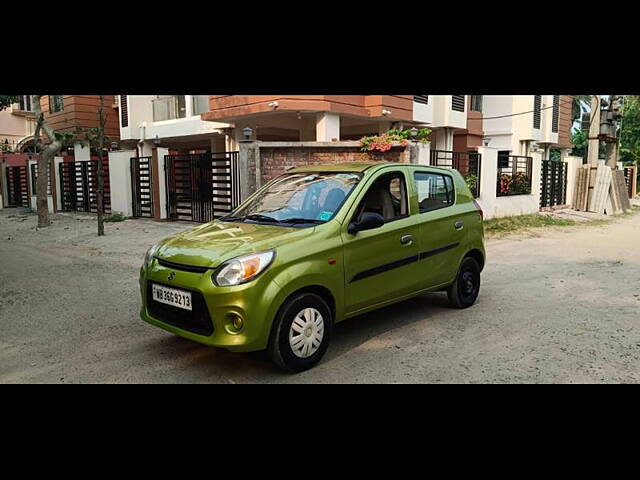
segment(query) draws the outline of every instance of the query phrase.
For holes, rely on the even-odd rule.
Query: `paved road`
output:
[[[609,225],[546,230],[536,236],[521,236],[488,241],[489,258],[478,303],[464,312],[448,308],[444,294],[426,295],[337,325],[333,342],[323,362],[313,370],[296,375],[284,374],[271,365],[264,354],[236,354],[205,347],[166,333],[139,320],[138,271],[146,246],[187,226],[135,220],[107,225],[107,237],[95,238],[93,220],[78,216],[57,216],[52,228],[35,231],[35,217],[8,217],[16,212],[0,210],[0,383],[31,382],[156,382],[160,383],[191,382],[234,383],[257,382],[330,383],[497,382],[638,382],[640,378],[640,215],[622,218]]]

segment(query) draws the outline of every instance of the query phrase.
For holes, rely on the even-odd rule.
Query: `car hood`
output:
[[[168,261],[184,265],[208,267],[215,267],[227,260],[242,255],[276,248],[286,243],[294,242],[313,233],[315,227],[303,228],[296,228],[271,225],[236,222],[226,222],[214,221],[166,239],[160,243],[154,256]]]

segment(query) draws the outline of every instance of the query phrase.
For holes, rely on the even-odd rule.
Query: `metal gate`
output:
[[[7,204],[8,207],[30,207],[29,198],[27,172],[27,166],[7,166],[6,171],[7,195],[8,193]]]
[[[62,211],[73,211],[97,213],[97,172],[98,160],[90,160],[92,161],[68,162],[59,163],[59,168],[61,199]],[[111,213],[110,195],[109,172],[108,162],[103,162],[104,195],[103,202],[103,209],[104,213]]]
[[[152,157],[134,157],[130,159],[131,179],[133,210],[133,217],[143,217],[154,218],[152,183]]]
[[[567,173],[568,165],[566,162],[560,162],[548,160],[542,160],[541,186],[540,207],[543,208],[566,204]]]
[[[238,152],[213,153],[165,156],[165,166],[167,201],[167,217],[172,220],[184,220],[205,223],[227,214],[239,204],[240,196],[239,185]]]
[[[431,150],[430,155],[430,165],[439,167],[457,169],[465,179],[472,193],[475,198],[479,197],[480,191],[481,154],[476,152],[453,151],[437,150]]]

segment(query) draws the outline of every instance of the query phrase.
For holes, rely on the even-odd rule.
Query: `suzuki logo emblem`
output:
[[[167,279],[169,281],[171,281],[175,278],[176,274],[173,270],[168,276]]]

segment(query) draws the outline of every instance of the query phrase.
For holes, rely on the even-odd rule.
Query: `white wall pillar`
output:
[[[417,142],[418,156],[418,164],[423,165],[430,165],[430,142]]]
[[[54,178],[55,182],[52,184],[52,188],[54,188],[56,192],[56,208],[58,211],[62,211],[62,192],[60,188],[60,175],[59,166],[63,161],[63,157],[57,155],[54,159]]]
[[[445,150],[449,151],[453,151],[454,132],[452,128],[445,128]]]
[[[154,147],[153,141],[149,141],[147,140],[140,144],[139,146],[140,152],[140,156],[145,157],[150,157],[152,154],[152,150]]]
[[[321,141],[325,142],[338,141],[340,140],[340,116],[333,113],[323,112],[317,114],[316,121],[316,141]]]
[[[91,152],[90,148],[88,144],[84,145],[80,142],[75,142],[74,147],[74,158],[76,162],[81,161],[87,161],[91,160]]]
[[[477,200],[484,212],[484,218],[488,219],[495,216],[496,206],[497,158],[497,149],[489,147],[478,147],[478,152],[481,156],[480,177],[480,195]]]
[[[132,190],[131,184],[132,180],[131,176],[130,159],[136,156],[136,150],[127,150],[125,151],[112,151],[108,153],[111,208],[112,212],[120,212],[129,218],[133,215]]]
[[[164,163],[165,156],[169,154],[169,150],[166,148],[157,148],[157,165],[154,165],[154,168],[157,168],[158,174],[159,199],[160,215],[161,219],[168,219],[167,210],[167,194],[165,178],[166,178],[165,171],[165,161]]]

